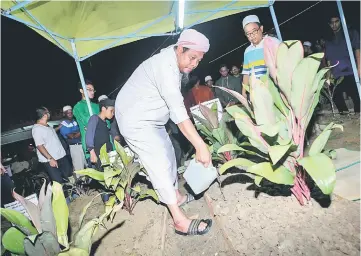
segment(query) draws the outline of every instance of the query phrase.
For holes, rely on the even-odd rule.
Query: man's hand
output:
[[[97,163],[98,158],[97,157],[95,152],[94,149],[90,151],[90,157],[91,163],[95,163],[93,164]]]
[[[206,169],[209,165],[211,161],[211,155],[209,150],[206,144],[204,142],[197,148],[196,149],[196,155],[195,157],[196,161],[202,163]]]
[[[51,167],[56,168],[58,168],[58,164],[56,160],[52,158],[53,159],[50,159],[49,163]]]

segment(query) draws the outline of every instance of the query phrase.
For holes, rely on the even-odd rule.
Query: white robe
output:
[[[177,124],[189,119],[180,89],[181,87],[181,74],[178,67],[174,45],[164,49],[158,54],[144,61],[134,72],[122,88],[117,96],[115,106],[115,114],[120,132],[125,139],[131,149],[138,154],[140,159],[148,174],[153,186],[156,190],[162,202],[168,204],[176,204],[175,188],[177,188],[177,167],[174,149],[164,126],[170,118],[173,122]]]

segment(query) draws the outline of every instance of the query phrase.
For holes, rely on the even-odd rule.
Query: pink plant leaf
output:
[[[47,179],[43,179],[44,181],[39,194],[38,205],[39,211],[41,211],[42,206],[44,202],[45,196],[46,180]]]
[[[214,129],[218,128],[219,124],[218,119],[218,114],[217,110],[216,112],[213,111],[209,108],[208,107],[201,104],[199,104],[200,111],[205,118],[209,121],[213,129]]]
[[[270,75],[275,82],[276,84],[277,82],[277,72],[276,65],[277,53],[279,45],[279,42],[275,40],[274,40],[270,37],[266,37],[264,40],[264,53],[265,63],[269,70]]]
[[[40,219],[40,212],[38,208],[35,204],[28,200],[23,197],[15,192],[15,190],[13,190],[13,197],[22,204],[25,209],[29,215],[35,227],[40,234],[42,231]]]

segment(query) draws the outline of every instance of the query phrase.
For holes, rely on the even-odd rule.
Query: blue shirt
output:
[[[65,138],[69,145],[75,144],[77,143],[81,143],[81,137],[76,138],[72,139],[69,139],[67,135],[73,133],[81,132],[80,131],[79,126],[77,122],[73,119],[74,120],[64,120],[61,122],[62,126],[60,129],[60,131],[61,135]]]

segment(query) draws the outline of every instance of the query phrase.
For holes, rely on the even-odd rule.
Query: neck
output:
[[[239,77],[239,74],[235,75],[233,76],[235,77]]]
[[[98,116],[104,121],[106,118],[104,114],[103,113],[99,113],[99,115]]]
[[[46,126],[47,125],[47,121],[43,119],[41,119],[37,121],[37,125],[38,124]]]

